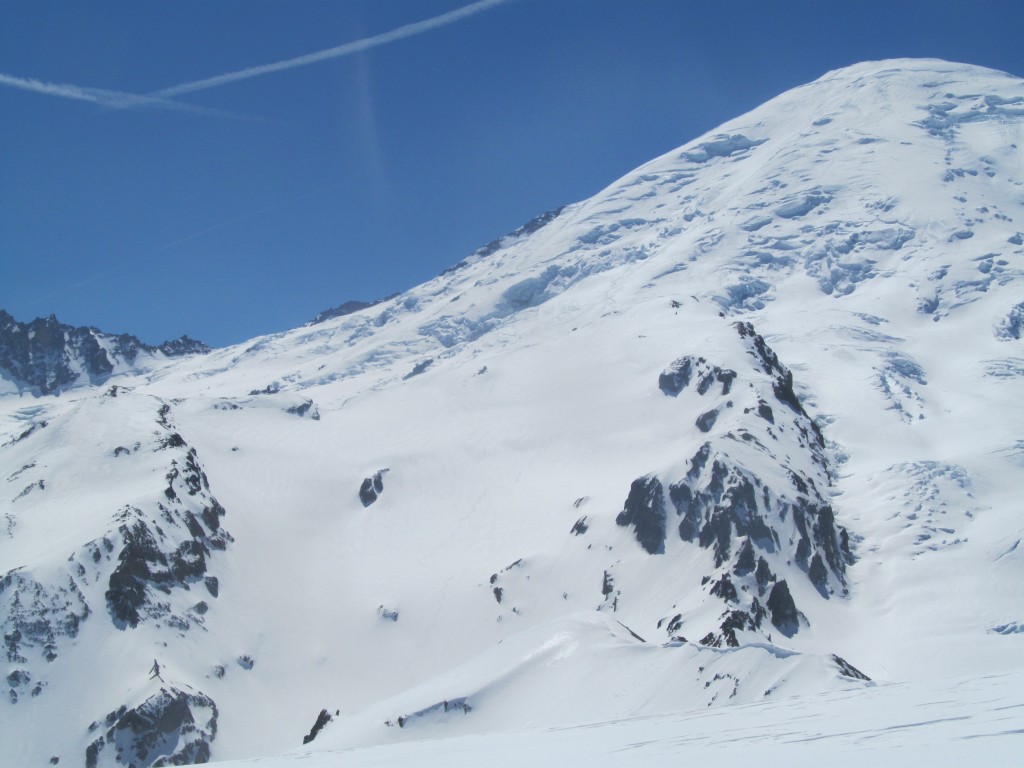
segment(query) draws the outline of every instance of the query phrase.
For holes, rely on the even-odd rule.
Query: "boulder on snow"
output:
[[[387,469],[380,469],[371,476],[364,479],[361,484],[359,491],[359,497],[364,507],[368,507],[376,501],[379,495],[383,490],[383,474],[387,472]]]

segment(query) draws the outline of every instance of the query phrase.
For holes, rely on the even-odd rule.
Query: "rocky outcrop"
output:
[[[623,509],[615,519],[619,526],[632,526],[638,542],[650,554],[664,554],[666,530],[666,515],[664,499],[664,491],[661,483],[654,475],[634,480]]]
[[[659,388],[667,395],[676,396],[690,385],[691,381],[695,382],[695,391],[701,395],[706,394],[715,382],[721,383],[721,395],[728,395],[737,375],[735,371],[721,368],[711,364],[703,357],[685,356],[673,362],[659,377]]]
[[[162,500],[156,504],[157,518],[137,507],[127,506],[118,514],[118,531],[91,545],[95,552],[118,550],[117,563],[109,577],[105,598],[110,618],[120,628],[135,627],[147,618],[158,618],[176,613],[163,597],[173,590],[189,590],[192,585],[202,584],[211,597],[216,597],[219,590],[217,578],[208,575],[208,559],[213,551],[224,550],[233,539],[220,525],[226,511],[211,493],[208,479],[200,464],[196,450],[188,445],[168,420],[168,411],[161,408],[158,422],[169,435],[160,442],[162,449],[175,448],[180,456],[171,459]],[[174,624],[183,630],[193,622],[201,624],[205,609],[187,616],[176,614]]]
[[[70,576],[58,583],[48,584],[38,581],[29,573],[19,568],[5,574],[0,580],[0,613],[5,655],[9,663],[25,663],[30,649],[50,662],[57,658],[60,639],[65,638],[72,639],[77,636],[81,624],[87,619],[91,612],[79,587]]]
[[[112,335],[91,327],[75,327],[60,323],[54,315],[27,323],[18,322],[7,312],[0,310],[0,375],[9,379],[21,388],[43,395],[56,393],[78,384],[101,384],[118,369],[130,369],[143,356],[176,357],[210,352],[210,348],[202,343],[184,336],[153,347],[128,334]]]
[[[845,568],[852,560],[849,535],[838,523],[823,493],[830,482],[822,432],[807,414],[796,393],[792,374],[748,322],[733,325],[750,366],[734,370],[691,355],[676,359],[659,377],[658,386],[664,394],[686,402],[679,404],[699,414],[693,426],[706,437],[679,474],[649,474],[633,482],[616,524],[631,528],[638,544],[649,554],[685,553],[670,542],[674,530],[679,541],[711,552],[713,570],[704,576],[700,588],[723,604],[716,629],[700,629],[703,644],[738,646],[744,632],[762,634],[774,629],[790,637],[806,622],[796,605],[787,580],[806,579],[823,598],[846,593]],[[687,619],[683,613],[660,620],[671,639]]]
[[[211,755],[211,746],[217,734],[218,709],[213,700],[203,693],[186,691],[171,686],[162,688],[140,704],[130,709],[124,706],[108,714],[102,722],[94,722],[88,730],[95,732],[105,725],[107,730],[91,742],[86,751],[85,762],[87,768],[118,765],[139,768],[160,768],[165,766],[207,763]]]
[[[309,744],[318,736],[320,732],[327,724],[334,719],[326,709],[322,709],[318,715],[309,733],[303,737],[303,744]]]
[[[364,507],[368,507],[376,501],[383,490],[383,475],[388,471],[386,468],[377,471],[371,476],[364,479],[360,485],[359,494],[360,500]]]

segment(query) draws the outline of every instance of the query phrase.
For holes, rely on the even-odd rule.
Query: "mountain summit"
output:
[[[159,765],[326,749],[584,723],[835,691],[858,697],[876,681],[918,681],[1019,670],[1024,659],[1024,559],[1018,497],[1023,457],[1024,81],[1005,73],[933,60],[892,60],[832,71],[640,167],[590,199],[545,215],[480,249],[433,280],[383,302],[328,312],[306,327],[64,389],[0,396],[0,476],[6,484],[0,606],[9,691],[0,748],[16,764]]]

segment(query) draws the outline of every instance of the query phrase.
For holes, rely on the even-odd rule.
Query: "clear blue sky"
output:
[[[187,333],[217,347],[300,325],[321,310],[353,298],[368,300],[413,287],[540,212],[590,196],[632,168],[801,83],[856,61],[895,57],[935,57],[983,65],[1024,76],[1024,1],[866,1],[508,0],[449,23],[358,52],[196,90],[155,97],[163,89],[363,40],[470,5],[470,0],[0,0],[0,306],[22,321],[55,313],[64,322],[135,334],[152,344]]]

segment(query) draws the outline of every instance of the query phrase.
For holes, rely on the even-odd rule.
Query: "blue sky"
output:
[[[691,2],[678,0],[493,0],[460,18],[445,17],[470,0],[26,0],[0,0],[0,306],[22,321],[55,313],[64,322],[135,334],[151,344],[186,333],[217,347],[300,325],[321,310],[351,299],[370,300],[417,285],[540,212],[590,196],[626,172],[794,86],[856,61],[895,57],[935,57],[983,65],[1024,76],[1024,2],[1010,1]],[[439,21],[365,50],[160,97],[159,93],[180,85],[335,48],[441,16]]]

